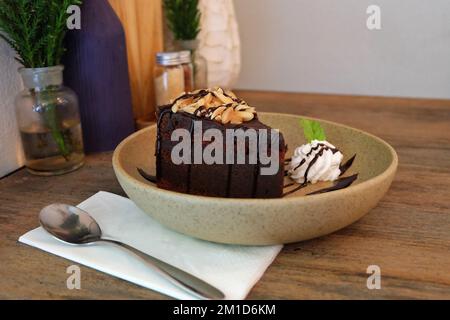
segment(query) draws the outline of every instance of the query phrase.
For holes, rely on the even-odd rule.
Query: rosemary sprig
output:
[[[196,39],[198,34],[200,31],[200,22],[201,14],[198,8],[198,0],[164,0],[164,8],[169,28],[173,33],[176,40],[192,40]]]
[[[16,59],[26,68],[36,68],[54,66],[60,64],[63,55],[65,50],[63,43],[64,38],[67,31],[66,23],[67,15],[66,10],[71,5],[80,5],[82,0],[0,0],[0,37],[4,39],[17,53]]]
[[[80,5],[82,0],[0,0],[0,38],[4,39],[17,53],[16,60],[26,68],[38,68],[55,66],[60,64],[65,50],[63,43],[67,30],[66,24],[67,14],[67,8],[71,5]],[[60,122],[57,115],[56,109],[57,103],[47,99],[52,95],[44,89],[39,95],[42,99],[38,98],[36,103],[43,103],[45,99],[46,106],[43,106],[42,113],[44,120],[52,136],[55,141],[62,156],[67,160],[71,152],[71,146],[65,141]]]

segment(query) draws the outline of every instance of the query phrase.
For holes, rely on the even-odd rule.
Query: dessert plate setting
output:
[[[142,210],[168,228],[193,237],[219,243],[246,245],[266,245],[292,243],[326,235],[352,224],[374,208],[388,190],[397,170],[398,160],[396,152],[388,143],[368,133],[333,122],[294,115],[258,112],[231,93],[218,88],[182,95],[171,104],[160,109],[157,124],[137,132],[123,141],[114,152],[113,167],[119,182],[131,200]],[[197,165],[185,164],[178,166],[168,163],[166,156],[174,145],[170,140],[170,130],[166,131],[168,123],[192,129],[194,121],[203,123],[204,127],[222,130],[229,128],[276,129],[280,134],[280,166],[278,173],[269,178],[258,176],[259,165],[250,167],[235,165]]]

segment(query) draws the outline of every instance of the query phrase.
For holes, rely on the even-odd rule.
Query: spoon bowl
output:
[[[39,218],[41,226],[56,238],[65,242],[73,244],[85,244],[101,240],[102,232],[98,223],[85,211],[76,207],[63,204],[53,204],[46,207],[40,212]]]

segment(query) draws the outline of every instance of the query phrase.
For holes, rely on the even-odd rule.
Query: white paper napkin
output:
[[[280,251],[283,246],[274,246],[258,247],[223,245],[195,239],[170,230],[166,228],[141,211],[131,200],[106,192],[100,192],[78,205],[82,209],[88,211],[99,223],[104,234],[135,247],[140,250],[190,273],[208,282],[223,291],[227,299],[244,299]],[[40,227],[23,235],[18,241],[120,278],[178,299],[195,299],[191,295],[178,288],[152,271],[144,261],[123,249],[109,244],[101,243],[85,246],[76,246],[64,244],[51,236]]]

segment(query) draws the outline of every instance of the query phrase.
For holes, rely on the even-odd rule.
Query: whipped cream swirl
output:
[[[313,140],[312,142],[301,146],[296,149],[287,170],[291,179],[300,184],[306,184],[309,182],[313,184],[319,181],[334,181],[338,179],[341,173],[340,169],[340,165],[343,159],[343,154],[333,145],[326,141]]]

